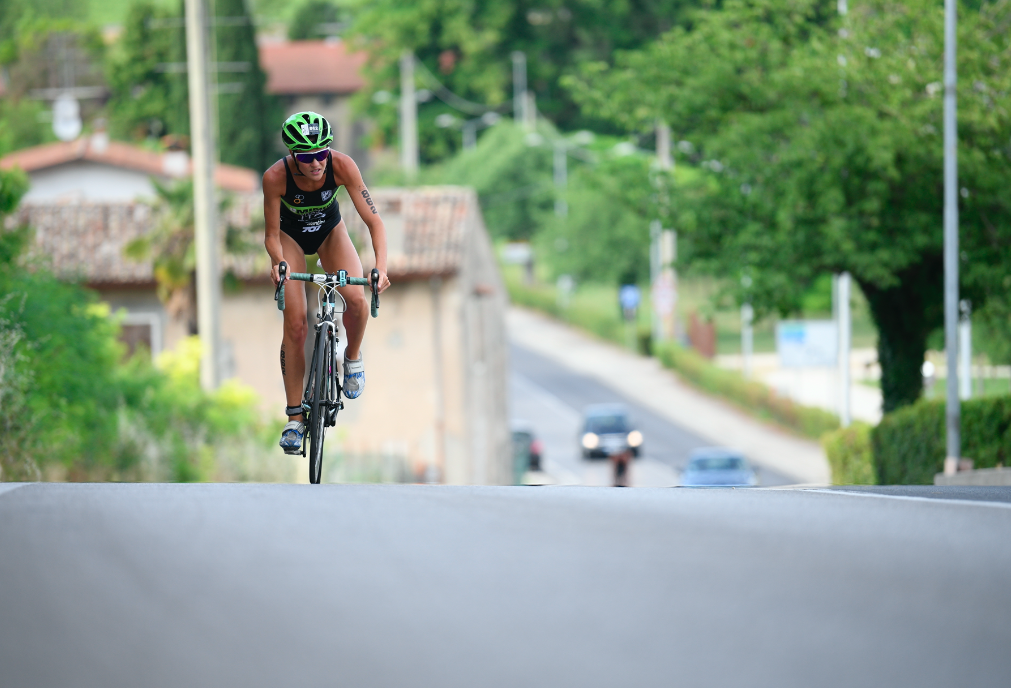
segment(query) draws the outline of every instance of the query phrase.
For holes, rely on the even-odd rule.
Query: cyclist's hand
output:
[[[274,286],[277,287],[279,283],[280,279],[279,274],[279,266],[280,265],[276,264],[271,267],[271,278]]]
[[[378,290],[380,294],[387,289],[391,284],[385,269],[378,269],[379,275]]]

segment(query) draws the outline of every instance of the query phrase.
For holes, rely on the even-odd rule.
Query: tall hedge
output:
[[[935,473],[942,472],[946,449],[945,410],[943,401],[921,401],[915,404],[886,415],[871,434],[875,468],[878,484],[932,484]],[[1011,395],[965,401],[962,405],[962,456],[973,460],[975,468],[990,468],[999,464],[1008,465],[1011,457]]]

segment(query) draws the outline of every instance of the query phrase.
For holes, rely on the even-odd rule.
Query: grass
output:
[[[1001,396],[1011,393],[1011,380],[1004,378],[973,378],[973,398]],[[928,399],[943,399],[945,394],[947,378],[937,378],[932,385],[924,390],[924,397]],[[982,393],[979,392],[982,385]]]

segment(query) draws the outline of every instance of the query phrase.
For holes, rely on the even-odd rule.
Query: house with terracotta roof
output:
[[[393,286],[382,295],[379,317],[369,321],[363,349],[367,365],[368,386],[361,398],[348,401],[325,445],[324,480],[425,480],[458,484],[503,484],[511,481],[511,448],[507,414],[508,348],[505,323],[506,296],[474,190],[460,187],[424,187],[412,189],[373,189],[373,197],[388,230],[388,269]],[[35,228],[36,251],[47,258],[57,274],[86,283],[111,305],[152,349],[171,348],[192,331],[184,310],[158,302],[152,262],[129,259],[123,252],[127,244],[153,229],[156,218],[150,206],[132,199],[56,203],[25,200],[16,219]],[[223,373],[250,385],[260,396],[265,414],[272,418],[283,418],[284,392],[278,362],[283,318],[274,301],[267,254],[258,248],[262,230],[251,230],[246,242],[253,250],[223,254],[222,268],[231,277],[222,299]],[[368,271],[373,257],[368,230],[352,210],[343,216]],[[257,203],[234,203],[222,223],[249,228],[260,209]],[[315,323],[315,286],[299,285],[307,290],[310,324]],[[298,456],[300,477],[306,480],[307,470]],[[291,460],[278,449],[278,461]],[[342,202],[351,203],[342,189]]]
[[[142,198],[155,198],[155,190],[151,182],[152,178],[165,182],[189,176],[192,164],[186,151],[157,152],[127,143],[110,140],[104,131],[67,142],[56,142],[20,150],[0,158],[0,169],[19,168],[28,174],[31,186],[24,200],[31,203],[46,202],[127,202]],[[219,163],[216,170],[216,186],[226,191],[239,194],[258,194],[260,189],[260,176],[253,170]]]
[[[366,85],[360,72],[366,61],[365,53],[349,51],[346,43],[337,39],[322,40],[262,42],[259,47],[260,64],[267,76],[266,91],[282,98],[287,114],[307,110],[318,112],[330,122],[335,134],[334,148],[352,156],[363,170],[369,166],[368,151],[359,143],[368,130],[368,121],[354,116],[350,101],[351,97]]]

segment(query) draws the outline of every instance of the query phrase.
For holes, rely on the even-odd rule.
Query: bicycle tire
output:
[[[316,349],[313,394],[311,402],[310,415],[309,442],[309,476],[311,484],[319,484],[321,480],[322,454],[326,423],[328,376],[327,372],[329,360],[332,356],[328,355],[329,341],[328,333],[330,324],[323,322],[317,334]]]

